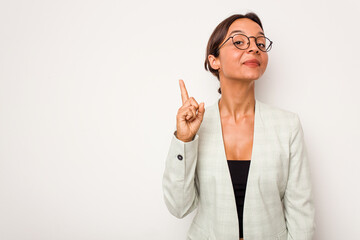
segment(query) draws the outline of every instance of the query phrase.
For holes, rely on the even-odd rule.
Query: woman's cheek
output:
[[[268,58],[266,55],[263,59],[261,66],[262,64],[261,68],[262,66],[262,73],[264,73],[267,67],[268,62]]]

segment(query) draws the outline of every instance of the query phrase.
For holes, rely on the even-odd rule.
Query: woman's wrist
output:
[[[189,142],[194,140],[195,136],[193,136],[193,137],[188,139],[179,137],[177,135],[177,131],[175,131],[174,134],[177,139],[184,142]]]

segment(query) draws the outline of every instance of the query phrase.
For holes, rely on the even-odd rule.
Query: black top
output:
[[[240,238],[243,238],[243,210],[245,194],[246,190],[246,186],[250,164],[250,160],[227,160],[230,173],[234,190],[234,193],[236,201],[237,211],[239,223],[239,232]]]

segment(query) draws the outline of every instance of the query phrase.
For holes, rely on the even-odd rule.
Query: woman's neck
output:
[[[233,119],[235,122],[239,119],[250,116],[253,116],[255,112],[255,97],[254,80],[244,81],[236,80],[238,81],[221,81],[221,98],[219,102],[219,109],[222,116]]]

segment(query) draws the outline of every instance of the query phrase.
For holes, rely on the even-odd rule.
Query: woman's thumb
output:
[[[199,105],[198,113],[197,118],[202,119],[205,111],[204,102],[201,102]]]

